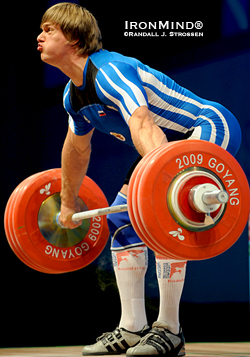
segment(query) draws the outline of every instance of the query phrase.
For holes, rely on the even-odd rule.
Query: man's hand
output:
[[[79,204],[76,201],[75,206],[76,207],[68,207],[62,204],[61,206],[60,219],[60,223],[62,223],[65,228],[69,228],[72,229],[76,228],[82,224],[82,222],[81,220],[76,222],[72,221],[72,217],[74,213],[77,213],[81,211]]]

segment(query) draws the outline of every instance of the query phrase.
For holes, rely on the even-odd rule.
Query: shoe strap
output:
[[[149,332],[152,333],[152,334],[147,342],[152,341],[156,342],[156,344],[163,344],[163,346],[165,349],[170,351],[175,349],[173,348],[175,348],[172,342],[166,334],[165,332],[160,330],[156,328],[154,328]],[[159,349],[156,346],[157,350]],[[169,332],[168,330],[165,331]],[[162,351],[162,348],[161,349]]]
[[[123,337],[119,328],[118,328],[111,332],[105,333],[97,339],[102,342],[105,348],[110,352],[122,352],[130,347]]]

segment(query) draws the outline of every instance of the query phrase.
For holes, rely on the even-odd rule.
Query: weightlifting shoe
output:
[[[82,351],[82,355],[86,356],[95,355],[106,355],[119,354],[126,353],[127,349],[137,344],[143,336],[145,336],[150,330],[149,326],[145,326],[141,331],[137,332],[130,332],[123,328],[117,328],[112,332],[105,333],[97,338],[97,342],[95,344],[91,345],[84,346]]]
[[[154,356],[163,355],[167,357],[176,357],[185,356],[185,342],[184,337],[182,331],[176,335],[172,333],[168,330],[167,325],[157,320],[152,327],[153,327],[147,335],[141,339],[139,343],[134,347],[128,349],[126,353],[127,357],[134,356],[132,357],[150,356]]]

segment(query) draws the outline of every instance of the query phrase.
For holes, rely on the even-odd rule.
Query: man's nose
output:
[[[39,42],[45,41],[44,40],[44,31],[43,31],[38,35],[37,40]]]

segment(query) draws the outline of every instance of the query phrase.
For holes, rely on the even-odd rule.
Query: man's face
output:
[[[37,38],[38,44],[37,50],[41,51],[41,60],[51,65],[59,68],[69,50],[72,50],[72,47],[69,42],[64,35],[60,28],[56,25],[49,22],[46,22],[41,26],[42,32]]]

